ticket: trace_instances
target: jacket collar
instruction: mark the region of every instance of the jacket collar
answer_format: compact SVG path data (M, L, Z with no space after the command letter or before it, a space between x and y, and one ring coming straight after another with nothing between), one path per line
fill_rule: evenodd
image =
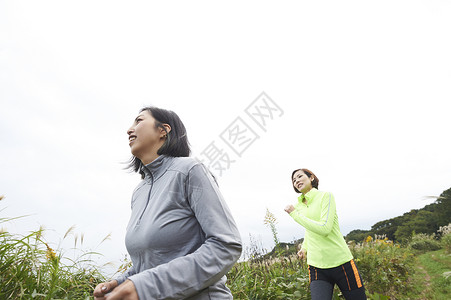
M155 181L159 178L165 173L172 163L174 158L169 156L164 155L160 155L160 156L150 163L146 165L141 166L141 170L143 171L145 175L145 179L148 179L153 178L153 181Z
M299 202L302 204L305 198L306 200L307 205L312 204L310 203L314 200L313 199L318 192L319 191L315 188L312 188L311 190L304 195L305 194L301 194L298 198Z

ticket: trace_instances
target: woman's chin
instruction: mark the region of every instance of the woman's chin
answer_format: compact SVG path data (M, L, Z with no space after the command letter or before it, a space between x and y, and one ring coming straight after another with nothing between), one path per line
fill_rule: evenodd
M131 146L131 154L136 157L139 158L140 158L139 150L138 152L137 149L135 147Z

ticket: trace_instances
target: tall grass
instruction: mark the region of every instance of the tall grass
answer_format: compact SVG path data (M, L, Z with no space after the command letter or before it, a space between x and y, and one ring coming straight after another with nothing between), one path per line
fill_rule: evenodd
M45 241L44 232L42 228L25 235L12 234L2 227L6 223L19 218L7 218L1 217L0 222L1 227L0 234L0 299L86 299L90 297L95 286L99 283L106 281L99 268L94 262L92 258L101 254L75 249L79 253L73 258L68 258L62 249L54 249ZM66 233L66 237L73 228Z
M280 257L246 261L236 264L228 274L228 280L227 284L231 290L235 299L310 299L308 272L305 264L294 255L286 257Z
M97 266L93 259L101 254L77 248L77 243L83 244L83 236L73 235L73 226L65 233L63 240L72 234L75 241L71 258L61 247L53 247L45 240L42 228L25 235L13 234L2 228L4 224L18 218L0 218L0 272L0 299L92 299L92 291L97 284L106 280L101 267ZM424 283L420 280L421 276L411 276L418 272L415 266L420 261L429 272L437 269L435 281L440 282L441 294L449 293L448 285L451 278L449 270L432 263L437 260L443 265L448 265L451 231L451 225L441 228L440 234L443 257L438 257L428 251L423 257L423 262L416 259L418 245L429 245L430 237L422 235L415 236L407 247L402 247L382 236L369 237L362 243L349 245L363 279L369 299L412 299L412 295L432 290L418 288ZM299 245L280 243L276 228L277 220L268 210L263 223L270 228L275 244L274 250L268 253L256 239L251 238L251 246L246 249L247 259L238 263L229 271L227 283L235 299L310 299L309 282L307 264L298 258L296 254ZM117 272L123 272L132 264L126 256ZM340 292L335 288L334 299L341 299ZM426 260L432 261L429 265Z
M441 240L441 244L447 253L447 254L451 254L451 223L445 226L441 226L438 231L438 233L440 236Z

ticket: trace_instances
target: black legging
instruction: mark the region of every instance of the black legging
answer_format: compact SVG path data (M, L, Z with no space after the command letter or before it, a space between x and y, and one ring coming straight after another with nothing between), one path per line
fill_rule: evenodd
M334 285L337 284L341 291L345 299L356 300L366 299L365 290L360 274L353 260L336 267L325 269L313 267L309 265L309 275L311 295L313 300L325 300L332 299Z
M310 283L311 297L312 300L325 300L332 299L333 293L334 285L326 281L321 280L317 280ZM342 291L343 296L348 300L360 300L367 299L364 287L349 291Z

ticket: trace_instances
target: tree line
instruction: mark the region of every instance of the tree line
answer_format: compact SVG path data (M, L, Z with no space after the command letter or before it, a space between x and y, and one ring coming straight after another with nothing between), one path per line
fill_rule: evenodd
M353 230L345 237L347 241L351 241L362 242L367 236L382 235L386 235L387 238L393 241L403 243L409 240L412 235L420 233L431 234L436 233L440 226L448 225L451 221L451 187L443 192L439 197L437 197L434 203L427 205L421 209L414 209L400 216L378 222L372 226L370 230Z

